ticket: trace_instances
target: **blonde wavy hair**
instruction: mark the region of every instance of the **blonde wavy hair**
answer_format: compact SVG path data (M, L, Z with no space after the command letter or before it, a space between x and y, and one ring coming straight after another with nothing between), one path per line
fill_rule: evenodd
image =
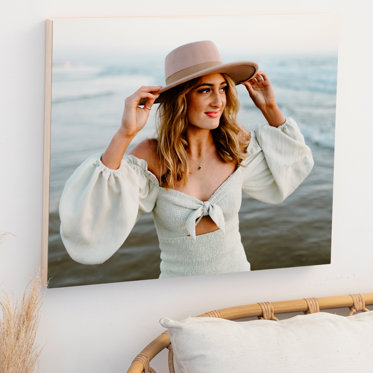
M165 92L157 111L158 117L158 122L157 155L162 162L161 178L160 182L161 186L168 188L174 187L177 181L185 185L189 172L189 167L187 159L187 154L188 142L186 134L188 125L187 114L187 94L199 84L201 78L196 78ZM239 104L236 87L234 82L227 74L222 74L227 83L226 98L226 105L221 117L219 126L215 129L211 131L212 133L217 152L223 162L233 162L238 166L246 158L245 151L250 141L250 135L237 122L237 115L239 108Z

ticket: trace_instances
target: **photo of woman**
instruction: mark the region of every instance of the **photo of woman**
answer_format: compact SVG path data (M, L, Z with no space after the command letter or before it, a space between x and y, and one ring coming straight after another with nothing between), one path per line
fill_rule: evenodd
M194 29L174 29L174 24L190 24L190 19L164 19L162 23L175 30L172 40L156 36L157 44L151 38L138 45L120 37L136 26L153 27L152 19L130 19L110 21L59 21L54 25L53 68L48 276L50 287L96 283L243 272L261 269L330 263L330 254L335 98L335 59L333 51L320 50L333 42L333 35L314 46L319 52L294 50L300 39L289 32L296 25L313 38L316 30L329 25L329 19L321 17L280 16L193 19ZM253 51L231 44L223 29L214 27L222 22L235 24L242 38L254 30L258 32L257 48ZM288 40L279 47L264 31L276 23Z
M166 86L141 87L126 100L121 126L101 158L94 157L83 163L67 182L60 202L61 234L65 246L72 258L82 263L95 264L104 262L123 244L141 212L153 212L160 245L160 277L165 277L234 272L250 270L238 229L238 214L241 203L240 189L252 197L268 203L280 203L298 187L314 166L312 154L294 120L285 118L276 103L271 83L264 72L257 72L257 65L251 62L223 64L214 43L210 41L200 41L178 47L166 56ZM254 133L247 133L235 122L239 105L234 84L244 84L251 98L268 122L268 126ZM158 138L143 141L128 155L124 155L131 140L145 125L155 100L160 102L159 115L160 125Z

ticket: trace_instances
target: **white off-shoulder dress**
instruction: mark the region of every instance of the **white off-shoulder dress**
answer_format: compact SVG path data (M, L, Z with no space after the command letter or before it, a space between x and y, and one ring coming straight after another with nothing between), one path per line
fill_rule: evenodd
M125 155L118 170L108 169L100 160L100 155L92 156L80 165L66 183L60 202L61 236L69 255L76 261L86 264L96 264L104 262L116 252L126 239L141 213L152 211L159 241L161 262L160 277L164 277L245 271L251 270L241 240L238 215L242 198L242 191L255 199L269 203L280 203L297 188L310 172L313 166L312 154L294 120L288 118L284 124L279 127L265 126L251 133L251 140L247 150L247 157L242 163L217 189L206 202L179 191L161 187L155 175L148 170L146 161L131 155ZM210 216L219 229L206 234L196 235L195 227L203 216Z

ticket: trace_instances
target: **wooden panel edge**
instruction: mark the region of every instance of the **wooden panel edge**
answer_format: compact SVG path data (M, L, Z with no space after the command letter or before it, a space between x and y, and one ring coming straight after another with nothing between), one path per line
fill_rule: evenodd
M49 204L50 170L50 139L51 133L52 93L52 68L53 46L53 20L47 19L45 22L45 85L44 108L44 128L43 167L43 186L42 233L42 248L41 269L42 283L46 288L48 285L48 243L49 221Z

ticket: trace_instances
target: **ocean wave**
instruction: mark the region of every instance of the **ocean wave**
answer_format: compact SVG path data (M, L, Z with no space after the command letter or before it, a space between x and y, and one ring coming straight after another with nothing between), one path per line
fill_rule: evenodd
M307 81L299 81L287 79L286 78L282 79L273 79L273 85L285 87L291 90L299 92L303 91L307 91L310 93L317 93L336 94L336 82L334 81L320 79L312 81L311 80Z
M268 72L273 84L290 89L295 91L299 91L303 90L312 92L334 94L336 93L337 75L337 60L334 56L330 58L294 58L275 60L271 60L263 61L263 65L261 68Z
M57 104L62 103L75 101L88 100L103 97L111 96L115 94L115 92L111 91L104 91L106 92L101 92L89 94L82 94L74 96L69 96L54 98L52 101L53 104Z
M335 141L334 134L334 130L329 132L324 132L314 128L310 130L306 129L302 129L302 132L306 141L306 143L311 142L316 145L321 146L321 147L333 150Z
M153 75L154 73L155 72L149 69L145 69L144 67L130 66L122 66L114 65L112 66L107 66L103 67L100 71L98 71L96 75L99 76L112 76L131 75Z

